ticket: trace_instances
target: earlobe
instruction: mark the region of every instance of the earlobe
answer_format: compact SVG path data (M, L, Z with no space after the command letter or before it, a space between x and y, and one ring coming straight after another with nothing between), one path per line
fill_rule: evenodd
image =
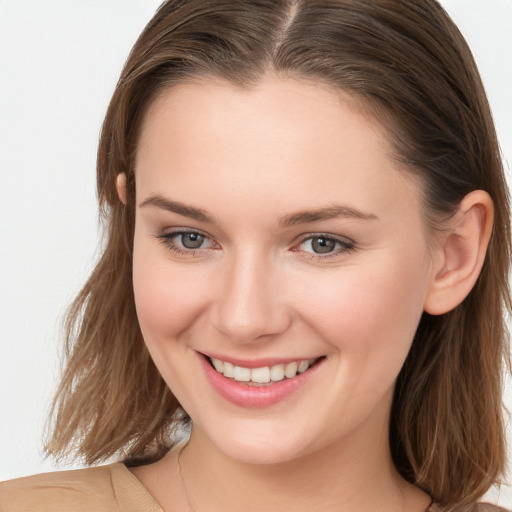
M492 230L494 209L492 200L488 193L481 190L476 190L467 195L461 202L457 213L450 222L449 231L443 234L442 240L436 250L432 279L424 304L424 310L428 313L434 315L443 314L453 309L461 303L469 293L475 284L483 265Z
M124 173L119 173L116 178L116 190L120 201L125 205L126 205L127 199L127 183L126 174Z

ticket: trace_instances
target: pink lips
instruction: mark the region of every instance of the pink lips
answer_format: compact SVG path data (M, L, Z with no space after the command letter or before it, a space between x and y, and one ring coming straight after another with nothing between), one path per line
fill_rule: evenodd
M291 379L287 379L264 386L250 386L244 383L240 383L225 377L214 369L203 355L198 354L207 378L212 386L223 398L236 405L249 408L262 408L270 406L283 400L306 384L307 381L311 378L323 361L321 360L307 371Z

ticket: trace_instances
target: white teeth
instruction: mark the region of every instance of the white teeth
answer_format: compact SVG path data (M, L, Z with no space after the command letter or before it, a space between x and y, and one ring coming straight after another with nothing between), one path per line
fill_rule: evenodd
M270 367L264 367L260 368L252 369L250 373L251 373L251 381L257 383L266 383L270 381L271 379Z
M291 378L295 376L297 372L298 364L295 362L294 362L287 364L284 373L287 378Z
M280 364L278 365L272 366L270 369L270 379L273 381L280 381L284 379L285 375L284 365Z
M237 366L234 366L234 373L233 378L238 381L243 382L249 382L251 379L251 370L248 368L241 367Z
M223 373L224 371L224 362L218 359L212 358L212 362L215 368L219 373Z
M228 378L232 378L237 381L242 382L260 384L266 384L270 382L277 382L295 377L298 374L304 373L315 361L315 359L295 361L287 364L279 364L269 367L263 367L251 369L234 365L228 362L213 358L210 359L216 371Z
M302 373L306 371L309 367L309 361L301 361L299 364L297 372Z
M231 363L227 362L224 362L224 366L223 373L225 377L232 378L234 377L234 367Z

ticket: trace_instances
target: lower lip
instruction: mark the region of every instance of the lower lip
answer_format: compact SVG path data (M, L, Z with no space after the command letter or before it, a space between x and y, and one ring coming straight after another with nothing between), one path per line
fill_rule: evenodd
M207 378L212 386L223 398L236 405L249 408L266 408L283 400L304 386L316 372L323 362L323 359L318 362L305 372L290 379L285 379L266 386L250 386L225 377L214 369L206 358L202 355L198 353Z

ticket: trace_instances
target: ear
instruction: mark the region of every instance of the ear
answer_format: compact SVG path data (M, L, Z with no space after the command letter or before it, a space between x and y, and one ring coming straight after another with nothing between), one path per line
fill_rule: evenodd
M127 199L127 181L126 174L124 173L119 173L116 178L116 190L120 201L125 205L126 205Z
M467 195L461 202L457 213L450 221L448 231L442 233L435 249L432 278L424 304L424 311L433 315L443 314L453 309L461 303L472 289L481 271L492 230L494 211L493 202L489 194L481 190L476 190Z

